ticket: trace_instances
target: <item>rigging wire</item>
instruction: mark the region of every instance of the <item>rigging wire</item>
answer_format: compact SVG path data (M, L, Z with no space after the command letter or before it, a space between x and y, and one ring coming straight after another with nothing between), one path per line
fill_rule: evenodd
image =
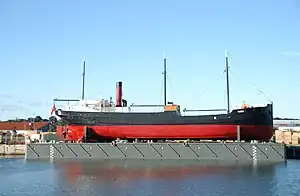
M224 89L224 95L223 93L224 98L223 96L224 100L223 98L223 103L226 107L227 103L227 89ZM229 101L229 105L232 110L232 106L230 102Z
M240 108L239 104L238 103L234 104L234 100L235 100L234 96L231 96L231 98L229 102L229 106L231 111L235 108ZM236 90L233 85L231 85L229 91L230 95L234 94L236 91ZM225 88L224 92L225 96L224 94L224 102L227 107L227 91ZM230 79L232 78L231 74L229 74L229 81L233 81ZM228 72L230 72L229 69Z
M169 74L167 77L167 87L169 87L171 93L170 93L172 96L171 95L172 99L173 99L175 100L174 91L176 96L176 93L173 87L172 82L174 80L171 79L172 77L171 78ZM168 101L173 102L172 100L168 100L167 98L167 103Z
M262 96L270 102L273 103L273 102L264 91L260 89L254 84L253 83L249 84L250 83L245 82L246 84L256 90L259 94L260 95L264 95ZM235 78L236 76L239 80L244 81L246 81L237 76L238 74L233 73L233 74L232 73L232 70L229 70L230 74L231 75L234 75Z
M159 104L162 104L162 100L163 102L162 98L163 100L164 86L164 79L162 76L161 82L160 93ZM163 73L162 74L163 76Z
M208 88L201 92L199 96L200 97L204 96L203 95L213 89L212 88L211 86L208 86ZM221 75L217 77L216 81L218 81L223 77L226 72L226 70L224 70Z

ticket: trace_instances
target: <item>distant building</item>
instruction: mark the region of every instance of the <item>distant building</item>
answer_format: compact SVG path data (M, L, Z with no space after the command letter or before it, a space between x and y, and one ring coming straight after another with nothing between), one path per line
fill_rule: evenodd
M49 126L48 122L32 122L24 121L22 122L0 122L0 131L10 131L17 130L15 131L22 130L39 130L44 132L49 130Z
M273 122L273 126L276 128L280 130L282 129L287 130L287 129L290 130L295 130L300 131L300 120L296 120L297 119L293 120L274 120Z

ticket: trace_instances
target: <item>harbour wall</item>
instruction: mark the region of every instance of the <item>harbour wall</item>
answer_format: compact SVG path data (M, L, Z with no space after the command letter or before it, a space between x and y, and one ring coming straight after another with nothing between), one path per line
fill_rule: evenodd
M30 160L52 160L75 159L154 159L169 159L178 160L182 159L199 160L218 160L255 161L264 162L269 161L274 162L284 162L286 159L286 147L284 144L266 143L184 143L186 144L178 143L118 143L114 144L106 143L58 143L44 144L38 143L40 144L27 144L26 149L25 159Z
M300 157L300 145L287 145L286 148L286 155L287 159L298 159L299 161Z
M1 156L14 155L25 155L26 151L26 146L24 145L0 145L0 156L3 155Z

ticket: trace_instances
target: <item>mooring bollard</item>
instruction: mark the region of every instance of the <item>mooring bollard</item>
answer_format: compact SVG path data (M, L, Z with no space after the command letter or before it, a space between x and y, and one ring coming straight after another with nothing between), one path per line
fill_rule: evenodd
M240 133L240 125L238 125L237 128L237 141L240 142L241 142Z

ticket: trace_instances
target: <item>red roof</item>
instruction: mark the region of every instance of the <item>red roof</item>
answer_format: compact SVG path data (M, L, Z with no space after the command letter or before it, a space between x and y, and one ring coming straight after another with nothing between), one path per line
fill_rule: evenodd
M31 124L30 126L30 122L26 121L22 121L24 122L0 122L0 130L38 130L43 127L47 125L49 123L47 122L31 122Z

